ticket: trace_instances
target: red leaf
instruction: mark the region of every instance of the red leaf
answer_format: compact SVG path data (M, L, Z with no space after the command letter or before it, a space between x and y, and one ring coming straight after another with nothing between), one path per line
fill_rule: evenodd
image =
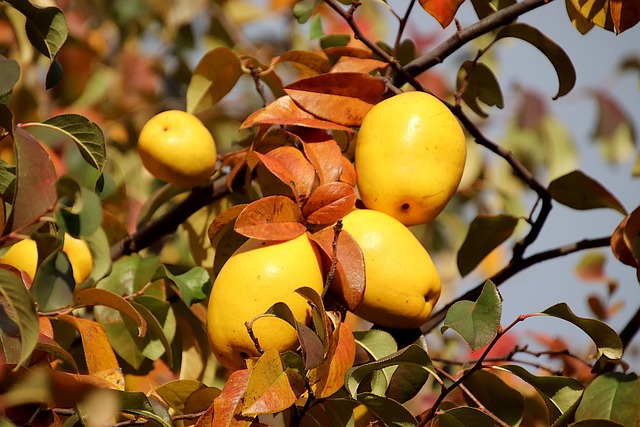
M352 132L352 129L337 123L320 119L298 107L289 96L283 96L273 102L265 107L253 113L242 123L241 128L246 128L258 125L281 125L300 126L312 128L342 130Z
M299 236L306 232L306 228L302 223L303 217L299 207L294 201L287 197L283 196L268 196L251 203L238 215L234 228L236 232L247 237L263 240L289 240Z
M367 113L382 97L386 89L385 85L382 80L364 73L328 73L300 80L285 87L285 92L304 110L318 117L347 126L359 126Z
M458 9L465 0L419 0L422 7L438 21L443 28L446 28L453 20Z
M295 196L297 201L303 203L309 196L315 183L316 177L316 173L312 164L306 159L301 151L291 146L282 146L270 151L266 154L262 154L257 152L251 152L259 158L268 170L290 188Z
M303 147L305 154L317 172L321 185L332 182L338 181L342 170L342 154L337 142L327 135L327 139L323 139L319 141L310 140L310 136L304 135Z
M640 3L636 0L610 0L610 10L613 21L618 34L636 25L640 20Z
M212 426L239 426L250 426L253 418L248 417L236 416L242 409L242 403L248 384L250 377L250 371L247 369L234 371L228 379L225 384L220 395L214 399L214 413Z
M336 267L334 277L329 286L332 293L341 303L350 310L355 309L362 300L365 289L365 277L364 260L362 252L359 246L355 240L348 232L341 230L338 235L336 247ZM311 239L318 244L322 251L326 271L329 271L333 261L333 244L336 232L335 227L326 227L310 236Z
M16 159L16 188L11 213L5 225L3 235L18 229L24 234L30 234L32 228L24 228L31 224L36 223L33 227L38 228L41 224L35 220L50 210L55 204L57 198L55 183L57 178L54 166L47 152L35 138L18 126L14 129L14 136Z
M303 208L303 214L311 224L331 224L343 217L355 207L356 195L353 186L342 182L332 182L320 186L314 191Z

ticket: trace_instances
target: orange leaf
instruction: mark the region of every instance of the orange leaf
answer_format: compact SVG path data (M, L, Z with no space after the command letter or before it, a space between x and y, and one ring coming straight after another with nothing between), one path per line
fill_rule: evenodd
M253 417L245 417L238 415L242 409L244 396L247 388L250 377L250 370L245 369L233 372L225 383L221 393L218 397L214 399L214 414L211 426L221 427L228 426L247 427L251 425Z
M321 135L308 135L304 134L300 137L305 140L303 142L303 147L305 154L311 163L315 168L319 178L321 185L332 182L338 181L342 170L342 154L337 142L327 135L325 137Z
M258 360L253 368L248 384L242 411L243 415L252 415L278 413L292 406L298 399L305 389L303 378L296 372L292 370L284 371L279 353L275 348L264 353Z
M315 183L316 175L313 165L306 159L301 151L291 146L282 146L270 151L266 154L261 154L257 152L251 152L259 158L269 171L290 188L295 196L298 202L304 202L309 196Z
M318 117L347 126L359 126L367 113L382 97L386 89L385 85L382 80L364 73L328 73L300 80L289 85L284 88L285 92L304 110Z
M443 28L446 28L453 20L458 9L465 0L420 0L420 3L424 9L438 21Z
M281 125L300 126L321 129L329 129L342 130L352 132L351 128L333 122L320 119L298 107L289 96L283 96L273 102L265 107L254 112L242 123L241 128L246 128L258 125Z
M214 408L215 404L211 404L207 409L204 414L201 415L198 419L194 427L214 427L213 420L214 422Z
M371 50L353 46L335 46L324 49L324 52L328 55L336 56L341 57L345 56L358 58L369 59L374 58Z
M636 25L640 20L640 3L636 0L610 0L610 11L613 21L613 22L618 34Z
M356 195L353 186L342 182L332 182L320 186L314 191L303 208L303 213L310 224L331 224L343 217L354 208L356 200Z
M299 207L294 201L286 196L268 196L253 202L244 208L236 220L234 231L247 237L263 240L288 240L299 236L306 232L306 228L302 223L303 217Z
M213 245L213 243L220 232L225 226L235 220L238 216L249 204L238 204L231 207L222 212L213 220L208 229L208 236Z
M355 360L355 356L356 348L354 336L349 326L345 323L341 323L333 334L329 353L323 365L314 370L309 373L309 379L316 397L321 399L331 396L341 388L344 384L344 378L347 371L352 367Z
M359 246L355 240L348 232L341 230L338 235L336 250L336 267L334 277L330 284L330 290L334 297L342 304L350 310L355 309L362 300L365 289L365 277L364 260L362 252ZM336 232L335 227L326 227L310 236L311 239L318 244L322 251L325 270L329 271L333 261L333 244Z
M331 73L345 73L347 72L368 74L376 70L388 66L385 62L374 59L343 56L337 62L330 70Z
M598 251L599 252L591 252L584 254L576 267L576 273L583 281L604 281L608 278L605 274L604 269L606 262L606 258L604 254Z
M640 207L638 207L630 214L625 217L618 226L612 235L611 240L611 248L616 258L623 263L632 267L638 267L638 261L636 258L634 249L637 241L640 235Z
M55 318L70 324L79 332L83 346L86 363L88 371L91 374L106 370L120 369L115 354L111 345L102 326L95 321L84 319L69 315L60 315Z
M339 181L344 182L355 187L357 180L356 172L353 163L349 159L342 155L342 172L340 176Z
M310 76L327 72L331 66L326 56L318 53L304 50L292 50L284 53L277 58L275 58L272 64L283 62L291 62L306 75Z

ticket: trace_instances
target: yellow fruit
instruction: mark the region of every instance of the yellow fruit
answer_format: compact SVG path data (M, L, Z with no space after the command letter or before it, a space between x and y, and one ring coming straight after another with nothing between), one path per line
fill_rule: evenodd
M408 226L427 222L433 219L441 212L457 190L464 168L466 156L466 145L464 133L456 118L443 103L433 96L422 92L409 92L394 96L379 103L371 109L364 119L358 135L355 156L358 189L365 207L387 213Z
M76 284L83 282L90 276L93 268L93 258L88 246L84 240L74 238L68 234L65 234L63 250L67 256L72 267L73 276Z
M158 114L150 119L143 127L140 133L138 143L138 151L144 166L150 173L159 179L177 186L187 188L197 186L205 182L214 173L217 159L217 152L215 143L211 134L198 118L188 113L177 110L170 110Z
M63 246L63 250L69 259L72 269L74 280L76 284L83 282L89 277L93 267L93 259L90 251L85 241L80 239L76 239L65 233L65 238ZM38 259L38 252L36 242L29 237L14 244L0 261L0 263L11 265L19 270L24 271L33 279L35 276Z
M38 258L37 246L35 241L31 239L24 239L14 244L2 258L0 262L2 264L10 265L21 271L25 271L33 280L35 276Z
M428 253L408 228L389 215L374 210L363 209L352 211L343 218L343 229L350 233L359 245L364 255L366 284L363 300L353 312L364 319L379 325L394 328L407 329L420 327L428 318L440 295L441 285L439 274Z
M276 302L283 302L289 306L298 321L306 323L310 320L310 308L305 298L294 292L297 288L305 286L313 288L316 292L321 293L323 288L323 276L321 268L321 259L317 248L305 234L292 240L281 242L269 242L251 239L244 243L226 262L216 277L209 300L207 329L213 353L221 364L232 370L245 368L245 358L259 355L244 325L257 315L262 314ZM280 352L295 349L298 344L296 332L289 324L278 318L260 318L253 325L253 331L263 350L275 349Z

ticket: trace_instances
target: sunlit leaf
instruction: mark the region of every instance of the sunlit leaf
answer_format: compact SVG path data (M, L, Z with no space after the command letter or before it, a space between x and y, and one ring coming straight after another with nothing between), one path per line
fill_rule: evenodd
M523 23L512 23L501 28L496 35L496 40L507 37L512 37L521 39L531 44L547 57L554 67L559 80L559 88L557 93L552 99L556 99L569 93L575 84L576 78L575 70L570 59L561 47L534 27Z
M248 369L234 371L226 381L220 395L214 399L214 414L212 426L228 426L247 427L251 424L254 417L244 417L238 416L243 406L243 398L246 392L251 373Z
M361 249L353 237L348 232L340 231L336 241L335 237L336 231L334 227L325 227L309 237L322 249L325 270L329 271L334 261L334 240L336 242L335 251L335 273L333 279L329 284L332 294L346 307L351 310L358 306L362 300L366 286L365 279L364 258Z
M565 4L568 15L572 25L583 35L587 33L592 29L595 24L581 14L579 9L576 5L573 0L565 0Z
M355 203L357 198L353 186L342 182L333 182L322 185L315 189L305 204L302 211L309 224L331 224L344 217L355 207Z
M247 205L248 204L237 204L239 205L234 205L217 215L210 225L208 229L208 234L209 238L213 244L217 243L220 237L220 233L228 224L232 223Z
M446 28L453 20L459 7L465 0L419 0L422 7L439 22L442 28Z
M187 106L185 110L193 114L207 109L214 105L228 93L232 89L243 74L240 58L230 49L225 47L218 47L207 52L200 60L196 66L188 86L186 97Z
M411 345L389 355L376 360L350 369L345 376L345 386L353 398L358 398L358 387L362 382L375 372L387 367L408 364L417 366L435 375L435 372L430 357L423 348L415 344Z
M592 419L605 419L614 421L622 425L637 425L640 420L640 403L637 392L640 386L640 381L635 373L624 374L619 372L606 373L595 378L586 389L575 414L576 421Z
M475 63L471 61L465 61L461 66L458 73L457 84L458 91L462 91L462 98L472 111L482 117L489 116L482 110L477 101L480 100L485 104L491 106L495 106L501 109L504 107L503 96L498 82L495 76L489 67L482 63Z
M613 252L617 259L623 263L632 267L638 267L638 262L636 249L640 238L640 206L630 214L625 217L618 226L612 235L611 240L611 247Z
M507 424L511 426L519 425L523 418L525 407L525 400L522 394L512 387L501 378L490 371L484 370L478 370L464 380L463 384L474 397L478 401L487 409ZM474 404L469 401L471 407Z
M295 403L304 390L304 380L296 371L284 371L278 350L272 349L265 352L258 360L252 370L244 400L242 414L252 416L260 414L275 413L285 410Z
M56 7L37 7L27 0L8 0L6 1L27 17L26 28L26 32L30 42L41 53L52 60L66 40L68 33L67 21L62 11Z
M79 332L82 342L86 364L89 373L94 373L109 369L119 369L118 363L110 343L104 330L101 325L94 321L69 315L60 315L55 318L70 324Z
M319 118L347 126L359 126L367 113L381 98L386 88L382 80L363 73L328 73L296 81L284 88L286 93L304 110Z
M479 19L483 19L499 10L503 9L516 3L516 0L471 0L471 2L477 15Z
M330 396L337 392L344 384L345 373L352 367L355 359L356 346L352 331L346 323L340 323L332 338L329 352L323 364L314 370L310 371L308 375L309 381L317 398L322 399Z
M354 336L356 343L372 356L373 360L377 360L396 352L398 349L397 344L393 337L387 332L375 329L364 331L354 331Z
M325 133L317 133L313 135L306 133L301 136L304 153L316 170L321 185L339 180L342 169L342 153L336 141Z
M176 380L167 382L154 389L154 392L171 408L179 414L182 414L187 400L192 394L198 390L205 388L205 385L196 380L182 379L184 380Z
M325 73L329 71L331 65L326 56L311 51L299 50L292 50L284 53L275 59L275 63L288 62L293 64L304 72L308 76Z
M103 172L106 160L106 145L104 136L99 126L85 117L77 114L62 114L38 123L29 123L22 125L23 128L40 140L47 142L51 141L55 142L59 140L68 138L72 140L79 150L82 156L88 164L100 172Z
M28 360L36 346L38 341L40 326L33 302L29 293L23 282L16 275L5 269L0 269L0 292L14 312L15 318L11 320L17 324L20 334L20 341L21 343L20 356L16 363L17 367L21 366Z
M576 267L576 273L580 279L587 281L605 281L607 278L604 269L606 262L606 258L605 254L599 251L592 251L594 252L589 252L582 256Z
M637 1L629 0L610 0L609 4L612 17L617 33L617 35L636 25L640 20L640 5Z
M596 345L598 350L598 356L604 356L610 359L620 359L622 356L623 346L620 338L613 329L604 323L594 319L582 318L575 315L569 308L566 303L559 303L541 312L541 314L551 316L562 319L571 323L578 327L590 337Z
M553 199L573 209L584 210L602 208L608 208L616 210L626 216L626 211L618 199L599 183L579 170L576 170L556 179L549 184L549 191Z
M269 196L260 199L248 205L237 217L234 228L236 232L248 237L264 240L288 240L297 237L306 232L306 228L302 223L302 214L297 204L289 198L284 196Z
M468 301L465 300L456 302L448 311L444 321L443 332L450 328L454 330L468 343L472 350L476 350L488 344L496 335L500 327L500 323L502 307L501 298L496 287L491 281L487 281L483 287L482 291L476 302Z
M342 130L352 132L351 128L342 125L335 122L320 119L297 106L290 96L284 96L279 98L265 107L254 112L241 124L240 128L246 128L258 125L282 125L299 126L320 129L327 129Z
M175 284L179 291L183 301L189 306L195 303L200 302L206 299L210 292L212 284L210 275L204 267L196 266L181 274L173 274L163 265L161 275Z
M368 74L378 69L386 68L388 64L380 60L369 58L362 58L346 56L342 56L330 70L331 73L363 73Z
M461 275L464 276L468 274L488 255L497 247L506 240L511 237L519 221L519 218L507 215L488 215L480 214L471 223L466 237L457 255L457 264Z
M19 126L14 129L14 136L16 160L16 176L15 193L11 213L4 227L3 235L20 228L21 233L29 234L29 229L25 228L53 208L56 198L56 194L54 185L56 178L56 172L49 156L42 146L27 132Z
M628 161L629 157L636 153L636 148L635 146L637 137L634 122L629 114L623 107L619 101L603 90L595 90L591 92L596 100L598 111L597 121L592 133L593 137L596 141L604 158L608 161L615 164Z

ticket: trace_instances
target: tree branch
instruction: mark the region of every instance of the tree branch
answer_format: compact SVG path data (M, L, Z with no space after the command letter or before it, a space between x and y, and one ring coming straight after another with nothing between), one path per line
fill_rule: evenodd
M583 250L592 248L609 246L610 242L610 236L593 239L586 239L549 250L540 252L525 258L516 261L512 260L506 267L489 279L498 287L507 280L523 270L535 264ZM427 322L420 328L423 334L427 334L443 321L449 308L458 301L465 300L475 301L479 297L485 282L483 282L448 304L437 312L433 314Z
M111 247L110 254L112 260L116 260L123 256L135 253L149 246L162 237L175 231L180 224L185 221L195 212L213 202L231 193L226 184L223 176L205 186L194 188L186 199L175 205L168 211L156 219L125 238Z
M474 24L458 32L439 45L427 54L415 59L405 66L404 69L408 74L415 77L432 67L443 62L446 58L459 49L468 42L480 36L496 29L513 21L519 16L532 10L551 2L552 0L524 0L500 10L488 16ZM399 73L394 80L394 85L399 86L407 82L403 73Z

